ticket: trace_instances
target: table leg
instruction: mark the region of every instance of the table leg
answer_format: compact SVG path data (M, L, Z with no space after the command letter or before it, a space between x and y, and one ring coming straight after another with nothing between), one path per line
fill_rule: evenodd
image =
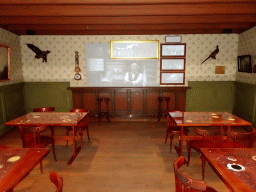
M25 148L25 140L24 136L22 132L22 126L19 126L19 130L22 142L23 148Z
M179 147L176 146L174 147L178 155L181 156L183 155L182 151L183 147L183 131L184 127L183 126L179 127L181 128L180 138L179 143Z
M72 126L73 132L73 154L71 158L68 163L68 165L71 165L80 151L81 150L81 146L80 145L77 149L76 134L77 134L76 131L76 127L74 126Z

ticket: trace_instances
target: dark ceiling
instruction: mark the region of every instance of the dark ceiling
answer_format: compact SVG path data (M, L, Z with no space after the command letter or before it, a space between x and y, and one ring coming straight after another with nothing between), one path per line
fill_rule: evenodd
M256 26L256 0L50 0L0 0L0 27L18 35L34 34L39 35L121 35L178 34L199 34L240 33Z

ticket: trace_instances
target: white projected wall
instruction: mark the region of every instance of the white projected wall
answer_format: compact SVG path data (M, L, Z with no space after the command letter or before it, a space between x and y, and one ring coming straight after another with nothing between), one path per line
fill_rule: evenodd
M91 43L85 45L86 57L86 73L87 86L96 87L130 87L153 86L159 86L159 83L157 81L157 59L137 59L139 60L131 59L110 59L110 43Z

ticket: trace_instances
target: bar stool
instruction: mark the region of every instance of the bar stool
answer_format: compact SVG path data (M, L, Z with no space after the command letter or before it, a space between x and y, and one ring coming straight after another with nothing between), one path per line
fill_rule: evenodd
M168 110L169 112L169 105L170 97L158 97L159 106L158 113L158 123L163 115L162 108L162 102L166 101L167 107L166 108L166 112L164 113L165 115Z
M103 116L107 118L108 122L109 123L110 123L109 116L109 104L108 106L110 98L108 97L102 97L97 99L98 103L98 111L99 123L101 119L102 116L103 118ZM101 106L102 102L105 102L106 106L106 110L104 111L102 111L102 107Z

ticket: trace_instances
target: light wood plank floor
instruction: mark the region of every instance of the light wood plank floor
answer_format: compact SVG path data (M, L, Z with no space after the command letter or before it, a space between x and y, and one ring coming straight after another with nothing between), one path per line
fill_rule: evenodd
M49 173L53 171L57 172L64 180L64 191L77 192L83 191L104 192L118 191L127 192L166 192L175 191L175 183L173 169L173 162L177 159L177 155L174 150L170 153L168 144L164 144L165 133L166 129L166 121L161 120L160 124L155 121L131 122L127 121L111 122L109 126L104 120L101 124L92 120L89 125L91 140L90 144L84 137L84 147L79 154L74 162L71 166L67 166L67 163L72 154L72 144L70 143L67 149L65 146L65 141L57 141L56 146L56 150L58 162L55 162L51 151L43 161L44 173L41 175L39 165L13 190L17 192L23 192L54 191L55 188L49 179ZM194 178L201 179L201 162L197 153L193 150L192 154L190 166L181 168L185 173ZM229 191L209 165L207 163L206 168L206 177L205 182L219 191L224 192ZM18 130L13 130L0 139L0 144L16 147L22 147ZM57 134L65 134L65 129L60 127L55 129ZM177 145L177 137L172 144ZM183 156L187 157L186 150Z

